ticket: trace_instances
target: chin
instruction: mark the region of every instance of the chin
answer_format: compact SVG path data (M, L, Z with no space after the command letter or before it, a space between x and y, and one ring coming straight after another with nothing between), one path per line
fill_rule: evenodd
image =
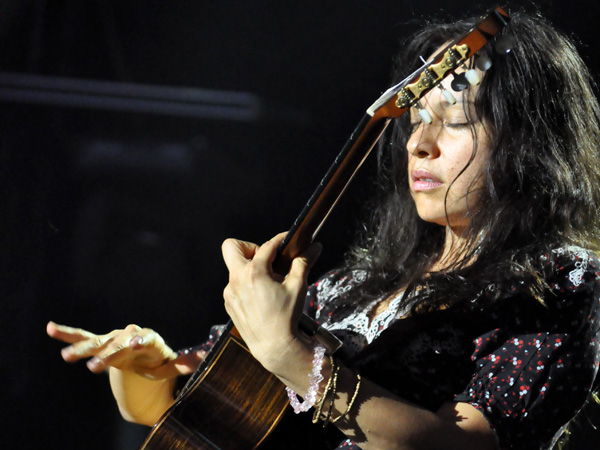
M418 213L419 217L424 221L444 227L449 226L454 229L464 229L469 223L468 219L464 216L461 215L458 219L451 216L446 217L446 214L434 214Z
M445 217L434 216L424 215L419 214L419 217L424 221L430 223L439 225L445 227L448 223Z

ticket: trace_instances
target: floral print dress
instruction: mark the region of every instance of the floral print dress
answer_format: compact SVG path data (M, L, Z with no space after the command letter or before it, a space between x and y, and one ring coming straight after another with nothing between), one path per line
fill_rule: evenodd
M508 288L507 293L492 309L476 312L459 306L436 312L406 318L401 306L401 297L392 300L387 310L372 319L369 314L373 305L339 320L333 314L332 300L344 295L360 281L361 274L344 275L338 272L330 272L308 288L305 312L339 337L345 344L335 355L346 365L357 369L362 375L402 398L433 411L448 401L469 403L483 413L496 435L501 449L538 450L551 449L570 421L582 407L592 391L600 389L600 378L597 374L600 360L600 261L592 252L576 247L558 248L541 259L551 275L545 280L551 289L541 303L523 294L517 286ZM334 429L333 437L311 423L309 414L288 416L294 420L279 425L273 434L280 433L289 444L289 435L298 436L302 445L292 448L358 450L359 446ZM225 327L216 325L211 331L210 339L199 347L208 352Z
M551 449L570 420L582 407L591 391L599 388L600 379L597 375L599 363L600 315L600 263L593 253L577 247L559 248L541 258L551 275L546 281L552 290L543 298L545 305L521 293L518 286L507 289L508 293L492 309L476 312L458 307L408 318L399 308L400 300L395 298L385 312L370 320L369 309L355 312L341 320L336 320L330 300L342 296L360 280L360 272L349 276L331 272L310 287L307 297L307 313L341 338L345 345L338 356L348 365L356 368L365 377L377 383L404 399L434 411L448 401L467 402L482 412L497 436L501 449ZM339 445L339 449L359 449L358 445L346 439Z

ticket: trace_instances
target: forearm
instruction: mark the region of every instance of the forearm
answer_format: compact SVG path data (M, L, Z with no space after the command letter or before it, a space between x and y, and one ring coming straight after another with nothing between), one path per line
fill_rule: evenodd
M124 371L111 367L109 373L111 389L118 405L121 415L128 421L150 426L154 424L174 402L173 392L176 378L157 380L152 380L129 371Z
M454 410L455 403L446 403L440 411L434 412L405 401L366 379L362 379L358 393L347 416L334 424L349 437L357 441L364 450L376 449L429 450L464 450L468 449L479 450L491 450L497 448L495 438L484 418L475 410L458 412ZM342 369L338 376L338 389L333 406L332 417L336 417L345 412L356 390L357 379L355 373L348 369Z
M347 412L346 416L335 422L335 426L366 450L373 449L432 450L439 449L450 450L455 449L492 450L497 448L496 439L483 415L468 404L447 403L436 413L405 401L372 382L363 378L357 386L358 378L353 370L340 366L336 379L335 393L325 393L321 419L328 418L334 420ZM280 379L302 396L306 393L308 382L307 375L312 368L312 355L310 351L297 348L295 364L287 364L287 370L280 372ZM320 395L317 397L322 398L328 379L333 375L330 359L326 357L323 361L322 372L324 379L320 385Z

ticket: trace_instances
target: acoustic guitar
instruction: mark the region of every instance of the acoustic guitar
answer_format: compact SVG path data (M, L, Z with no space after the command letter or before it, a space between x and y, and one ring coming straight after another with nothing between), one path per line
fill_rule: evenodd
M233 324L230 321L212 349L181 391L175 403L154 426L140 450L243 450L256 449L333 448L327 439L320 436L316 441L321 444L303 442L303 435L320 432L316 426L305 432L295 432L292 439L285 435L285 443L279 443L274 431L288 409L288 399L283 384L274 376L263 368L251 355ZM485 16L467 33L436 53L432 58L406 79L384 92L367 110L360 122L294 223L279 248L275 268L280 273L287 273L291 260L308 247L347 186L392 119L399 117L413 106L419 107L419 100L473 56L509 22L509 16L499 6ZM339 340L304 314L299 323L300 330L323 344L331 354L340 346ZM293 425L301 428L309 420Z

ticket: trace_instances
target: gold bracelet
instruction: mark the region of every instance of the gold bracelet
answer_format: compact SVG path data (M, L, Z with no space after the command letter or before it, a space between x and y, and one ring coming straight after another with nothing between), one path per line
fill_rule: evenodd
M332 356L329 356L330 362L331 370L329 378L322 395L321 398L316 401L315 406L315 411L313 415L312 422L315 425L320 419L325 401L328 395L328 393L331 388L333 379L333 375L335 371L335 362Z
M336 418L330 421L334 424L337 422L348 415L358 395L361 383L361 377L359 373L357 373L357 381L354 393L349 403L345 412Z
M326 418L323 421L323 429L330 423L333 411L333 407L335 400L337 388L337 379L340 368L340 366L336 364L335 370L332 376L331 396L328 410Z

